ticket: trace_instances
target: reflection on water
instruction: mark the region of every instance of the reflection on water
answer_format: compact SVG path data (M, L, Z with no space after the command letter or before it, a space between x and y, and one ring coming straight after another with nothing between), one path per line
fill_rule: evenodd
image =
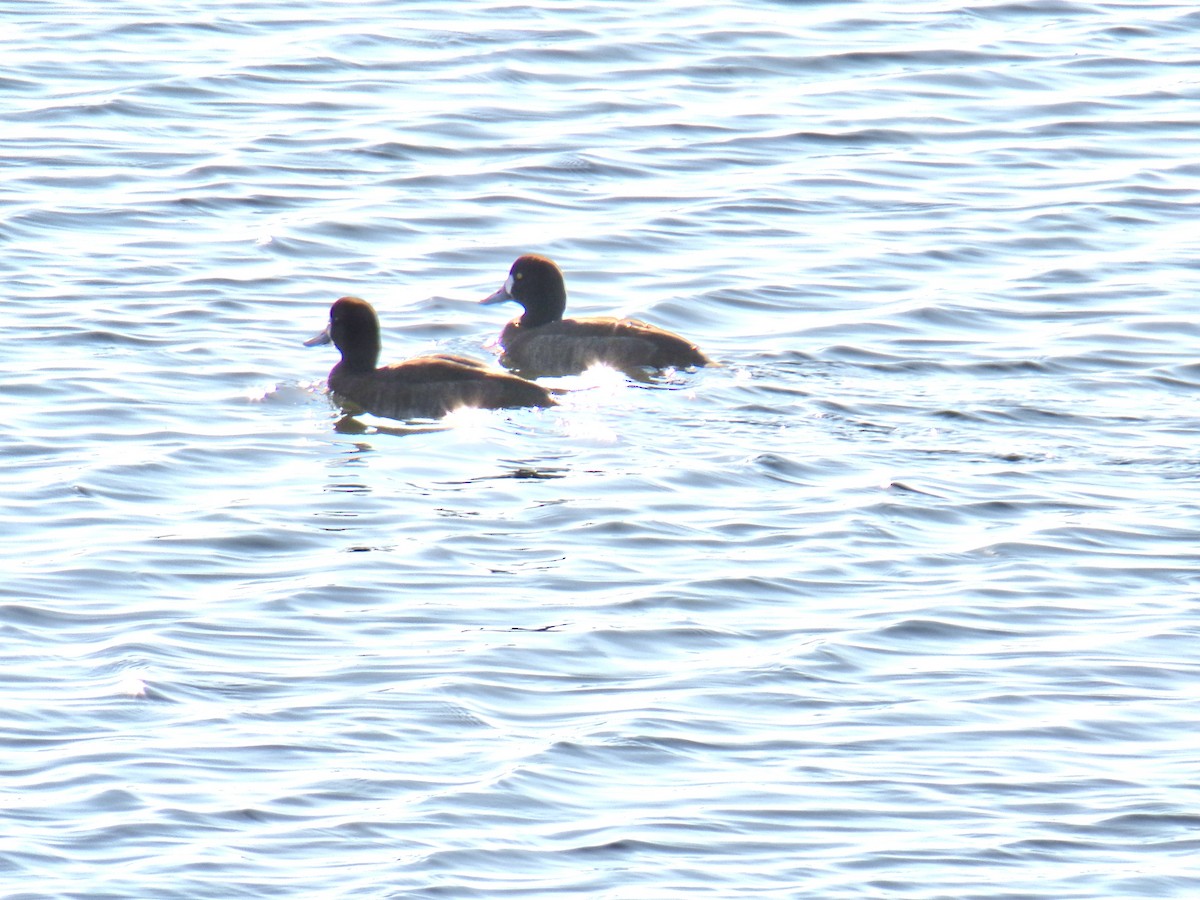
M353 415L344 415L334 423L334 430L341 434L355 435L374 434L385 434L395 436L403 436L413 434L424 434L447 430L453 425L447 424L440 425L431 423L425 424L388 425L382 423L369 425L361 421Z

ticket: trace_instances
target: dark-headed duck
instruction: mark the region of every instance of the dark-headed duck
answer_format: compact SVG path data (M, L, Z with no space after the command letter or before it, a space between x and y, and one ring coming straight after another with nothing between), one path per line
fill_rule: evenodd
M341 359L332 369L328 378L329 391L344 405L379 416L399 419L440 417L460 407L497 408L554 406L555 401L546 389L514 375L494 370L477 361L456 355L440 354L421 357L377 368L380 345L380 328L376 312L369 303L356 297L344 297L333 303L328 324L324 331L304 343L307 347L332 342L341 353Z
M514 262L504 286L481 301L484 305L512 300L524 307L524 314L509 322L501 332L499 342L504 351L500 361L505 365L533 376L576 374L599 362L626 371L648 367L655 368L705 366L712 363L698 347L680 336L638 320L607 317L564 319L566 291L562 272L552 260L538 255L523 255Z

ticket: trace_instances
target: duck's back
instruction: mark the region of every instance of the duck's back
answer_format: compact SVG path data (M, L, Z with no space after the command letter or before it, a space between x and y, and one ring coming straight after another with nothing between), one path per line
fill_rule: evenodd
M556 403L545 388L515 376L491 370L484 364L469 358L446 354L440 354L413 359L368 371L351 371L336 365L329 378L329 388L338 397L371 414L391 418L437 418L462 407L495 409L517 407L545 407Z
M559 375L579 373L593 365L602 364L624 370L646 367L658 368L704 366L711 363L699 348L681 336L638 320L609 317L590 317L577 319L562 319L530 328L522 327L519 319L509 323L502 332L501 343L504 349L503 364L522 371L542 375Z

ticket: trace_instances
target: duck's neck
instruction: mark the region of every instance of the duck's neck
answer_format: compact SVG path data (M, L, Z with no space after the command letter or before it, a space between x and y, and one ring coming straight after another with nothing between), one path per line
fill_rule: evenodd
M340 365L344 370L356 372L369 372L376 369L380 352L380 342L376 340L364 340L352 348L351 352L343 352Z
M520 318L520 323L523 328L533 328L561 320L565 312L566 302L565 289L558 289L545 294L538 298L538 302L525 308L525 312Z

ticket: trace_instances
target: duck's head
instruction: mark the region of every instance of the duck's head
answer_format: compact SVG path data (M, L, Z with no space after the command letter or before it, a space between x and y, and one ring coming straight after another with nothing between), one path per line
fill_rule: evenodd
M533 254L520 256L513 264L503 287L479 302L486 305L514 300L526 310L521 319L521 324L526 327L533 327L562 319L566 304L566 292L563 274L553 261L545 257Z
M380 329L377 315L370 303L357 297L347 296L337 300L331 305L329 322L323 331L304 342L304 346L316 346L332 342L342 354L342 362L349 368L357 370L372 370L376 367L380 350Z

